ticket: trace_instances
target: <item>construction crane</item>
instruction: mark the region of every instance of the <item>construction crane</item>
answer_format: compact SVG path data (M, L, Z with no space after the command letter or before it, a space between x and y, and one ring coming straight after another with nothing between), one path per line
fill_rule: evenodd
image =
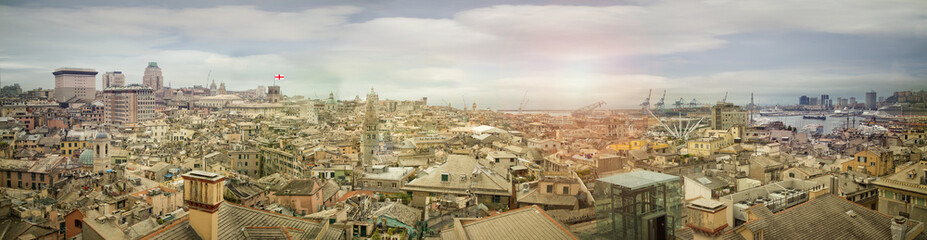
M658 111L658 112L662 112L664 109L664 101L666 93L666 91L665 89L662 96L660 99L655 105Z
M524 94L523 99L519 106L518 110L518 114L520 115L526 106L528 102L527 95L527 89Z
M598 101L598 102L588 105L573 111L572 116L576 117L588 115L600 107L605 105L607 103L603 101Z
M647 99L646 97L643 103L641 103L642 110L646 112L648 109L649 111L650 103L650 98L652 94L652 90L651 88L648 94Z
M451 108L451 104L444 99L442 99L442 102L447 105L448 108Z
M462 94L461 96L462 100L462 103L464 111L467 111L467 106L465 98Z
M724 99L723 97L722 102L726 102L728 96L728 92L725 92Z

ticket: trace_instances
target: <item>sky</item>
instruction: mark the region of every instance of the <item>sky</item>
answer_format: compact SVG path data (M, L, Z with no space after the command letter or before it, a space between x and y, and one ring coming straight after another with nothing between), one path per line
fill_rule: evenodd
M122 71L128 83L140 83L147 62L159 62L166 84L176 88L225 82L229 90L243 90L272 84L275 73L287 76L277 83L285 95L302 95L313 99L324 98L332 91L338 99L353 99L375 88L381 99L415 100L427 96L431 105L447 102L458 108L476 102L480 108L516 109L525 97L528 109L574 109L602 100L611 108L636 108L653 90L652 102L658 101L665 90L667 105L681 98L712 104L728 95L728 102L748 104L752 92L758 105L796 104L800 95L862 98L871 89L886 97L896 90L927 90L927 1L805 0L756 1L749 0L623 1L437 1L387 0L335 1L331 0L221 1L96 1L0 0L0 79L3 85L18 83L25 89L54 87L53 69L64 67L92 68L99 71L98 86L103 72Z

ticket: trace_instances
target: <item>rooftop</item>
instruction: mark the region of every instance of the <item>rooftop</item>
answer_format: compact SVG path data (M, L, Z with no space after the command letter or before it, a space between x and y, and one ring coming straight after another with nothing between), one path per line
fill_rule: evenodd
M637 189L672 181L678 181L680 177L643 170L638 170L638 171L610 176L597 179L597 181L600 181L620 186L631 189Z
M537 206L529 206L513 210L497 215L474 220L456 219L460 221L460 225L456 225L452 228L442 231L440 235L442 239L449 240L482 239L577 239L574 235L558 222L552 219L550 216Z

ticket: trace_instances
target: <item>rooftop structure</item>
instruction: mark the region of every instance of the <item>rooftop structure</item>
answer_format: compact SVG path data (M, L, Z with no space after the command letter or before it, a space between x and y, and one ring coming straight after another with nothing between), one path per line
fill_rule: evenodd
M682 227L681 212L683 200L681 181L680 177L648 171L640 170L601 178L595 180L595 193L594 197L596 201L597 237L613 239L671 239L675 231Z

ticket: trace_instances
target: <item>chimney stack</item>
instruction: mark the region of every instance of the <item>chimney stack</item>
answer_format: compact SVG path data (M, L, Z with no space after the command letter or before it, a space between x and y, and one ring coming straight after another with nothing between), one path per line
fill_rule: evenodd
M897 216L892 219L892 223L890 229L892 236L892 240L906 240L905 236L907 231L906 218L901 216Z
M218 211L220 206L223 202L224 184L226 177L218 174L209 172L195 170L182 175L184 182L184 201L190 207L189 218L190 225L201 238L207 240L218 240Z
M720 202L703 198L692 201L687 207L689 209L690 217L689 221L685 224L689 227L692 228L695 233L693 239L719 239L724 229L728 227L726 216L727 210L727 206Z

